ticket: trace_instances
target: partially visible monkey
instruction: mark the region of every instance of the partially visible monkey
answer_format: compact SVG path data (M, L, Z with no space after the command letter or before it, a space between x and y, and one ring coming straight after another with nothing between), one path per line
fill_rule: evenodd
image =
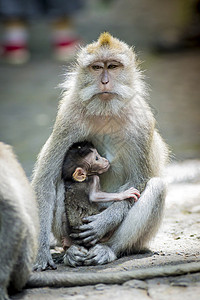
M133 205L128 201L120 201L108 204L107 208L99 214L87 217L87 224L81 225L79 229L83 232L76 235L84 244L89 237L90 242L99 241L89 251L88 255L83 258L77 248L68 249L68 254L75 262L82 258L85 264L103 264L111 261L122 255L133 253L147 247L149 241L155 234L162 218L165 196L165 184L161 176L168 157L168 149L155 127L155 120L146 99L147 90L137 63L133 48L113 37L108 33L103 33L97 41L81 49L78 55L76 66L64 85L66 90L60 103L57 117L52 133L40 153L36 164L32 183L38 198L41 225L39 250L37 260L36 269L56 268L49 250L51 228L58 233L61 223L65 191L63 181L61 177L62 164L66 150L75 142L86 140L91 141L100 154L108 159L111 165L110 169L102 175L101 182L102 189L107 192L115 192L124 191L133 186L141 192L140 200ZM99 242L104 235L112 230L116 230L111 238L104 244Z
M8 287L15 290L21 290L27 281L32 268L37 252L38 243L39 223L37 207L35 196L22 168L18 162L10 146L0 142L0 243L1 247L0 254L0 300L8 299L7 290Z
M73 144L67 152L64 159L62 170L62 176L65 186L65 209L63 223L63 234L67 227L66 217L65 214L67 215L68 224L70 232L83 224L84 218L98 213L104 209L98 205L102 202L119 201L131 198L137 201L140 196L139 191L133 188L133 187L125 191L118 193L108 193L100 191L100 181L98 175L102 174L108 170L110 166L108 160L100 156L96 149L94 147L92 143L85 141ZM75 240L70 241L67 236L64 235L63 240L63 248L66 250L72 243L75 244L79 242ZM108 240L113 232L111 232L101 239L101 242ZM73 238L73 234L69 235ZM91 246L89 242L88 246Z

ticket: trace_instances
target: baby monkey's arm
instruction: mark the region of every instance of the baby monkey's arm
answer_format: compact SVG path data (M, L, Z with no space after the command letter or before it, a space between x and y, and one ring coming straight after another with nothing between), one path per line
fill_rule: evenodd
M138 190L132 187L122 192L116 193L112 193L102 192L100 189L100 181L98 176L96 175L95 175L90 178L89 195L89 200L92 202L104 202L117 201L121 201L126 199L133 198L135 202L136 201L137 201L140 196L140 194Z

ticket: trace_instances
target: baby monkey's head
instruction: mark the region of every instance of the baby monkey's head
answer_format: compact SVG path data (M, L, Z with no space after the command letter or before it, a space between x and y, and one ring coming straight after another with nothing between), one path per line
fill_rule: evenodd
M66 153L63 163L62 172L62 177L64 181L72 181L72 180L80 182L84 181L88 176L97 174L101 174L107 171L110 166L109 161L105 158L101 157L95 148L93 144L87 141L79 142L73 144Z

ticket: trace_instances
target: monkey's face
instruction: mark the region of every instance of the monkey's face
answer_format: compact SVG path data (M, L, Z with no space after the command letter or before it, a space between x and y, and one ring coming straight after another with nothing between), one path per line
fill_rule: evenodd
M133 91L132 86L130 82L132 79L132 74L127 75L127 70L121 62L116 60L98 60L89 65L84 71L84 85L80 92L80 97L89 115L102 115L104 116L109 115L118 114L123 107L126 100L130 99L133 95Z
M101 61L97 61L90 65L89 68L91 75L94 79L95 80L98 91L94 96L96 96L103 101L107 101L112 99L117 96L117 93L115 89L115 82L119 76L123 69L123 65L119 62L117 61L104 61L106 62Z
M88 174L87 175L97 174L101 174L105 172L109 169L110 165L108 160L107 159L100 156L96 149L90 149L93 151L87 155L84 160L86 161L89 166L90 166L88 170Z

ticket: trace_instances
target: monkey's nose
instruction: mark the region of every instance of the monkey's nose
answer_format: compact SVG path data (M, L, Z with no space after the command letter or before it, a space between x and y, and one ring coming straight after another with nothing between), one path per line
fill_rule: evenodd
M107 84L109 83L109 80L102 80L101 83L106 85Z
M109 83L109 77L107 72L103 72L101 80L101 83L105 85Z

